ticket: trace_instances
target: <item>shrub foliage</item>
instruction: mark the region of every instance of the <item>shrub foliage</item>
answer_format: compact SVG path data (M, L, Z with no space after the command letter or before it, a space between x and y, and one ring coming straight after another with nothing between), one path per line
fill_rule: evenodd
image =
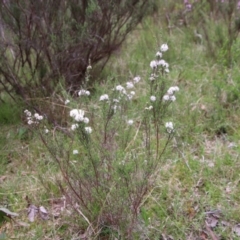
M123 42L129 32L133 30L146 14L152 5L152 1L138 0L111 0L107 1L97 0L71 0L67 1L63 0L56 1L52 0L34 1L7 0L0 3L0 32L1 36L0 45L1 58L0 59L0 86L2 90L6 92L14 99L15 93L25 100L49 96L55 91L59 83L72 93L77 89L84 85L85 74L90 60L92 66L99 64L101 70L113 52L117 50Z

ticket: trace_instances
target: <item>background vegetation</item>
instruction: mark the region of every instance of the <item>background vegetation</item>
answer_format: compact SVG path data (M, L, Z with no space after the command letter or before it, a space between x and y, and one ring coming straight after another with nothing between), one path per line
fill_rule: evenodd
M163 57L171 65L167 86L176 85L180 88L176 102L170 106L167 115L174 123L175 127L174 135L160 162L154 184L150 186L141 203L131 233L125 239L238 239L240 235L239 203L239 158L240 112L239 108L240 84L239 56L240 52L239 37L239 16L238 1L201 1L190 1L185 4L180 1L158 1L158 11L144 19L128 37L122 46L111 57L100 75L96 74L94 69L88 73L90 81L86 87L91 91L91 97L87 99L89 106L99 104L99 97L119 84L124 84L138 75L142 77L137 88L138 94L130 107L131 117L139 117L139 106L144 106L149 100L148 88L151 69L148 64L155 58L155 53L163 43L167 43L170 49ZM100 226L89 224L77 210L78 206L74 205L67 197L66 192L70 194L57 163L39 138L38 131L31 131L25 121L24 110L26 106L9 100L5 90L1 92L0 119L1 128L0 141L0 205L6 207L20 216L1 224L1 238L36 239L87 239L87 234L91 233L91 226L98 230L92 239L119 239L118 232L114 225L104 224ZM60 86L60 93L46 99L42 97L43 107L48 108L53 102L56 110L53 115L66 124L57 125L64 131L69 120L69 112L74 106L83 107L83 102ZM55 127L50 129L49 141L61 138L57 143L61 143L60 148L75 149L79 145L69 144L68 137L59 134ZM33 222L29 222L30 205L43 206L48 210L49 220L44 220L36 214ZM114 206L120 206L121 198L117 197L109 206L108 212L114 213L120 211ZM71 151L57 154L63 163ZM129 217L131 213L123 208L125 217ZM70 99L70 105L63 104L66 99ZM99 210L91 205L93 214ZM88 63L88 56L85 61L85 71ZM99 136L95 136L93 140L98 141ZM126 229L123 223L120 229ZM48 62L44 62L49 70ZM23 71L19 64L19 72ZM128 137L121 135L121 139ZM6 52L6 47L1 50ZM29 69L23 69L28 73ZM87 155L81 155L82 159ZM135 136L136 131L131 133Z

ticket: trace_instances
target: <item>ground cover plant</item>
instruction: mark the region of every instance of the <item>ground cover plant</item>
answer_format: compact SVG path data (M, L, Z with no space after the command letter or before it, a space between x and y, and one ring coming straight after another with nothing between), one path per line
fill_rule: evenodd
M211 20L211 14L206 20L208 35L198 30L202 37L202 42L195 34L190 11L185 12L185 5L168 1L160 4L168 14L167 22L164 14L156 15L147 19L130 35L122 49L111 59L98 84L94 84L89 88L79 88L77 99L65 93L58 102L61 106L60 116L66 120L61 129L49 125L45 118L32 109L20 109L24 125L13 120L17 111L1 111L0 200L1 208L8 208L14 215L4 216L4 222L1 226L1 238L38 239L238 239L240 234L239 229L239 124L239 95L238 38L234 42L230 66L225 63L225 55L217 54L226 50L224 46L214 49L218 57L208 55L209 49L208 36L213 36L217 25L221 23L225 27L226 21L220 17L215 25ZM161 74L154 80L157 62L160 55L169 65L169 73ZM177 12L187 14L188 26L179 24ZM168 52L161 51L155 56L156 51L164 44L162 50L169 46ZM165 93L179 89L181 90L173 95ZM169 101L172 96L176 96L176 102ZM189 1L193 12L195 4ZM89 80L93 76L89 67Z

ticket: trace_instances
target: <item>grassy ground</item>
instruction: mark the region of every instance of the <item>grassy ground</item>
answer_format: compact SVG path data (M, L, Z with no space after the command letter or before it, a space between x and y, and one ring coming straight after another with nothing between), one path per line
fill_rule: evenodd
M141 239L239 239L240 235L240 213L239 203L240 199L239 178L240 163L239 159L240 149L240 128L239 124L240 118L239 102L240 94L240 72L237 61L231 68L227 68L215 59L207 57L207 50L206 42L200 43L196 42L191 29L179 26L172 29L170 33L160 19L151 19L146 20L136 31L131 34L122 48L111 60L102 75L102 81L107 79L110 86L114 80L123 83L139 74L142 79L138 90L144 95L137 98L137 102L146 101L145 91L150 71L149 66L150 61L154 59L156 51L162 43L168 43L169 49L165 56L170 65L170 85L177 85L180 89L176 103L170 107L169 117L176 125L175 134L161 163L153 188L147 193L141 206L140 217L144 224L139 224L144 232ZM24 125L16 120L17 111L8 111L9 107L1 106L0 159L0 206L6 206L13 211L19 214L15 221L10 221L2 226L1 231L6 233L8 239L79 239L79 233L76 229L78 224L72 217L72 210L64 207L67 203L56 184L56 178L59 182L62 178L57 166L37 136L29 132ZM50 219L46 221L37 218L33 223L29 222L27 215L27 203L26 196L34 205L46 207L50 213ZM133 117L139 111L133 107L132 112Z

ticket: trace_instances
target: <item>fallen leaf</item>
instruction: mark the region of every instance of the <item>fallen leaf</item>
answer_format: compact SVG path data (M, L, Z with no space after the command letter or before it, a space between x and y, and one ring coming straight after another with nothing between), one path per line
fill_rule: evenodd
M34 222L35 217L38 212L38 208L34 205L29 205L28 210L28 218L30 222Z
M49 218L47 210L42 206L40 206L39 209L40 217L44 220L48 220Z
M240 224L235 225L233 228L234 233L235 232L237 236L240 236Z
M11 217L14 216L18 216L18 214L10 211L9 209L1 207L0 209L0 213L1 212L7 216Z
M222 222L221 220L221 224L226 227L230 227L231 225L231 223L223 220Z
M212 240L220 240L218 238L208 225L207 221L206 223L205 221L206 227L206 229L210 236L211 236Z
M219 219L219 218L213 215L208 215L210 216L206 217L206 223L208 226L209 227L213 228L217 226Z

